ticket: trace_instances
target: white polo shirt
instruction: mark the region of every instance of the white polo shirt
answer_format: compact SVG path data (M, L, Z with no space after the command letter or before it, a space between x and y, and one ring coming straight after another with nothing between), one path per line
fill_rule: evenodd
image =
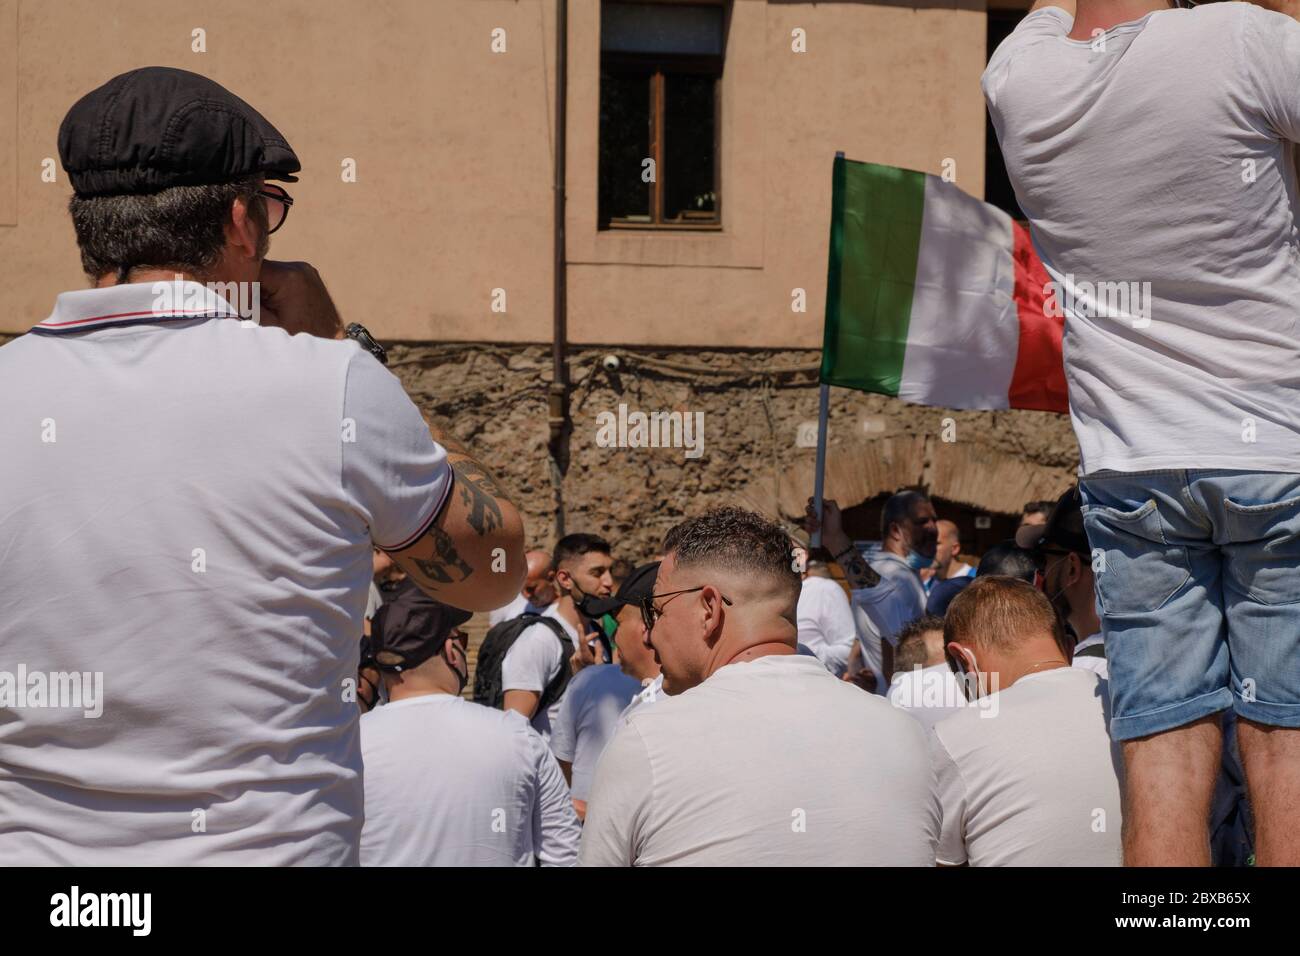
M150 283L63 293L50 317L0 354L0 670L102 673L102 714L4 700L5 675L0 672L0 858L10 865L351 864L357 862L363 805L357 707L352 695L374 543L394 550L424 534L452 490L446 457L396 378L357 345L243 323L222 297L186 283L202 304L183 313L157 312Z

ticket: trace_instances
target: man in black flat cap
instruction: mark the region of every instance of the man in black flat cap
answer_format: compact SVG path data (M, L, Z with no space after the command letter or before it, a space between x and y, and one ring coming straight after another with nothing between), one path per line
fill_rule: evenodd
M427 597L407 580L375 615L371 637L372 654L388 693L389 702L361 718L361 738L365 767L365 823L361 837L361 864L367 866L567 866L576 862L581 832L560 767L541 736L516 711L500 711L461 698L468 679L468 639L458 628L471 616Z
M61 293L49 318L0 350L0 442L5 510L0 517L0 660L21 662L41 687L102 686L102 712L84 706L84 694L8 694L0 681L0 860L19 865L347 864L356 862L363 811L355 683L373 544L390 553L415 584L458 608L490 610L518 594L525 567L519 513L479 464L431 428L377 355L340 336L341 321L316 271L306 264L267 262L268 236L283 225L291 200L280 182L292 182L301 164L283 136L252 107L210 79L180 70L149 67L118 76L73 105L59 131L59 152L75 192L70 208L89 289ZM251 300L273 324L243 321L235 304ZM23 570L3 556L22 553ZM260 281L260 299L244 290Z

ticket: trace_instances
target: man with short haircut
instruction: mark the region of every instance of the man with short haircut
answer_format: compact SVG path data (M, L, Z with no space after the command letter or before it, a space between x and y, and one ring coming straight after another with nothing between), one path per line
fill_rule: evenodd
M361 836L361 865L370 866L569 866L576 862L580 831L559 766L542 739L518 713L498 711L461 698L468 676L468 638L459 628L471 615L431 600L409 583L377 613L372 639L373 656L388 692L389 703L361 718L361 746L365 767L365 822Z
M902 490L887 499L881 515L881 548L866 559L843 530L839 506L832 499L823 501L822 544L842 566L849 582L863 661L877 676L878 687L885 688L893 670L893 655L898 633L904 626L925 613L926 593L919 571L933 563L939 539L935 509L927 496L916 490ZM817 523L813 500L809 499L807 511L808 530L815 530Z
M1050 285L1050 308L1064 319L1064 352L1071 413L1078 441L1085 529L1092 546L1103 551L1107 570L1096 577L1113 702L1112 733L1125 744L1128 821L1126 862L1136 865L1209 865L1207 821L1222 748L1221 713L1233 709L1254 807L1260 865L1300 865L1300 829L1293 824L1300 797L1300 434L1300 360L1295 145L1300 139L1300 23L1251 3L1205 3L1174 10L1167 0L1077 0L1039 1L990 58L981 82L1008 172Z
M967 704L961 687L948 665L944 644L944 621L940 617L926 615L909 624L900 632L895 672L887 695L891 704L903 710L927 728Z
M799 575L791 566L791 540L781 527L752 512L723 507L675 527L667 537L653 597L643 603L648 640L663 668L666 698L634 711L620 726L597 766L580 857L582 865L932 865L938 818L922 728L884 702L832 677L816 659L796 654Z
M1025 527L1040 526L1045 524L1055 502L1047 500L1030 501L1025 505L1017 532Z
M11 558L0 577L0 659L35 671L101 673L108 697L97 720L75 709L0 708L0 859L8 865L343 865L357 862L363 798L355 689L373 546L388 551L415 583L458 607L485 611L515 594L523 577L523 527L517 511L481 465L426 420L376 354L343 337L343 324L319 274L309 264L268 261L269 236L285 223L292 199L278 181L292 184L301 165L283 135L248 104L209 78L175 68L147 67L116 77L74 103L59 130L59 154L74 193L68 208L89 287L59 294L51 316L0 349L1 554L29 556L19 574ZM258 306L260 325L233 305Z
M975 567L961 560L961 549L960 532L958 526L952 521L941 519L936 522L937 534L936 554L933 566L934 573L927 585L927 593L939 582L944 580L974 577L976 572Z
M974 703L936 724L931 737L943 823L937 859L941 865L1002 866L1121 866L1121 767L1119 750L1108 735L1108 704L1098 675L1069 665L1060 620L1046 598L1029 583L1010 577L980 576L952 602L945 620L944 639Z
M592 610L599 615L617 615L615 663L592 665L575 675L566 690L552 731L551 746L570 784L575 807L580 818L585 818L586 804L597 763L621 715L637 701L642 701L642 691L660 673L652 654L644 645L640 606L653 592L659 562L652 562L632 571L614 596L593 602Z
M539 614L552 604L556 598L551 554L542 550L531 550L526 553L526 574L522 590L510 603L489 613L489 628L527 613Z
M593 622L601 616L593 602L609 596L613 590L610 546L601 538L592 534L576 533L563 537L555 547L552 565L554 585L561 596L543 611L543 616L557 619L569 640L565 646L552 628L540 622L525 629L506 652L501 669L504 709L517 711L532 722L533 726L549 743L553 724L563 700L563 692L545 708L539 708L543 693L564 667L580 668L605 661L601 632Z

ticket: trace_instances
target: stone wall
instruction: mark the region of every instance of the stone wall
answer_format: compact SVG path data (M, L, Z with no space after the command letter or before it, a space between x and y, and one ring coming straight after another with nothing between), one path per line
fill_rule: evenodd
M664 533L682 518L718 504L755 501L754 486L779 475L787 482L810 475L814 448L799 446L817 417L816 350L636 350L576 348L570 355L572 437L569 467L562 483L566 530L598 533L616 543L616 554L635 560L655 553ZM552 371L550 348L540 345L394 345L389 364L426 414L444 423L493 469L524 511L530 547L550 547L556 534L556 481L548 454L547 393ZM1035 473L1041 496L1061 491L1072 478L1078 451L1067 417L1037 412L962 412L908 405L887 397L833 389L829 454L871 455L872 443L899 437L940 436L947 424L949 439L1021 461ZM603 447L600 427L618 416L620 403L629 411L703 413L703 452L689 459L683 447ZM783 500L800 499L812 491L808 488L785 489ZM602 367L603 357L618 356L620 368L612 373Z
M664 533L684 517L721 503L754 503L753 486L781 478L787 502L808 495L813 448L800 446L800 425L806 433L817 417L816 350L650 350L609 347L574 349L570 354L572 432L569 467L562 483L566 531L588 531L609 537L619 554L635 561L656 551ZM549 548L556 536L557 476L548 456L547 397L552 368L549 346L463 343L391 345L390 366L423 411L460 437L494 472L524 512L530 547ZM830 423L830 456L872 456L875 441L942 434L947 419L958 443L1022 462L1049 494L1071 481L1078 451L1066 417L1038 412L962 412L908 405L890 398L833 388ZM620 402L630 411L703 414L703 453L691 459L681 447L604 447L598 442L603 413L617 417ZM618 356L620 369L611 373L601 366L606 355Z

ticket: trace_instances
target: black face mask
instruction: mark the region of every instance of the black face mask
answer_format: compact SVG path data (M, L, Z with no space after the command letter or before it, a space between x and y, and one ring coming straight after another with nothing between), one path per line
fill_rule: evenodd
M575 581L572 588L572 592L581 596L579 597L575 596L574 601L575 605L581 614L590 620L596 619L598 615L595 611L592 602L599 600L595 596L588 594L582 590Z
M466 659L466 667L463 671L454 665L448 657L444 654L444 661L452 671L456 674L458 681L457 697L462 694L468 682L468 663Z

